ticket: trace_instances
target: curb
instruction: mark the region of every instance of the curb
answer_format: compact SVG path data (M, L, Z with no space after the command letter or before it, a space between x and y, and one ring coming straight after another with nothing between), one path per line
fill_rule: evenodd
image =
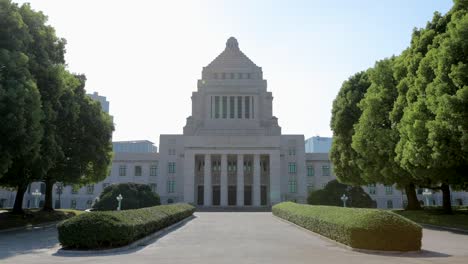
M125 251L136 248L142 246L146 246L149 242L174 229L185 224L196 217L193 214L192 216L186 218L170 226L166 227L162 229L124 246L116 248L105 249L99 250L69 250L61 248L57 250L57 252L53 255L64 256L90 255L99 255L104 254L117 253Z
M33 230L42 229L54 226L64 220L60 220L60 221L47 222L36 225L24 226L17 227L1 230L0 229L0 234L14 231L29 230Z
M468 234L468 230L464 229L456 228L452 227L440 226L428 224L417 223L420 225L425 228L429 229L433 229L441 231L450 231L457 232L461 233Z
M272 214L276 219L282 222L289 224L321 238L322 239L335 244L340 247L348 250L362 253L373 254L389 254L393 255L402 254L419 254L423 252L422 250L414 251L390 251L376 250L364 249L354 248L352 247L319 234L300 226L292 222L286 220L277 216Z

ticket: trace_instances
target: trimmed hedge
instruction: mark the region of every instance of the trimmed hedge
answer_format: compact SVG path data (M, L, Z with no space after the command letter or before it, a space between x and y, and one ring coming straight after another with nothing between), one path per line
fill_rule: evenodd
M182 220L192 215L196 208L188 204L174 204L172 205L164 205L131 210L119 211L92 212L79 215L63 222L58 225L58 232L59 240L63 247L67 248L84 249L95 249L117 247L126 245L145 236L162 229Z
M285 202L273 206L272 211L274 215L294 223L309 230L354 248L360 249L394 251L415 251L421 249L422 229L419 225L411 221L392 212L377 209L349 208L329 206L315 206Z

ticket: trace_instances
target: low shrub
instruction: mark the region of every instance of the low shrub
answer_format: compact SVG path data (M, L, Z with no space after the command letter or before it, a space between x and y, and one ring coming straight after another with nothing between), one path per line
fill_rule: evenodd
M415 251L421 249L422 230L421 226L411 221L392 212L377 209L349 208L329 206L317 206L298 204L289 202L285 202L273 206L272 211L274 215L294 223L311 231L315 232L331 239L347 245L353 248L373 250L396 251Z
M160 205L160 199L159 195L153 192L149 186L145 184L131 183L121 183L119 184L113 184L105 188L99 197L99 200L93 205L93 209L100 211L109 211L116 210L118 203L116 198L120 193L123 197L121 204L121 210L135 209Z
M88 249L95 249L115 247L126 245L145 236L162 229L186 218L192 215L196 208L188 204L174 204L121 211L110 211L85 213L65 221L58 225L58 234L59 240L63 247L67 248Z

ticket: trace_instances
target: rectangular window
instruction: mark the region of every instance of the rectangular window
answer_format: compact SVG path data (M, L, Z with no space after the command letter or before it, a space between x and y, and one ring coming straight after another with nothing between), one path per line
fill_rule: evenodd
M87 194L93 194L94 192L94 185L90 184L92 185L87 185Z
M231 96L229 97L230 105L230 117L232 120L235 116L235 103L234 101L235 97Z
M87 208L91 208L92 206L92 200L87 200Z
M71 193L74 194L78 194L80 187L77 185L72 185L71 188L72 186L71 191Z
M289 148L288 151L289 156L295 156L296 154L296 150L293 146L292 148Z
M385 186L385 190L387 195L392 195L393 193L393 187L391 186Z
M119 168L119 176L126 176L126 165L120 165Z
M310 192L314 191L314 185L313 184L309 184L308 186L308 190L309 194Z
M167 183L167 192L170 193L174 193L175 191L175 181L173 180L169 180Z
M307 176L314 176L315 172L314 174L314 167L312 165L308 165L310 166L307 166Z
M43 194L45 194L46 190L46 184L44 183L40 183L40 192Z
M134 171L134 175L137 176L142 176L142 167L140 166L135 166Z
M69 206L73 209L76 209L77 203L75 199L72 199L71 201L71 205Z
M227 96L223 96L222 99L222 118L225 119L227 118Z
M288 165L288 172L291 173L296 173L296 163L294 162L290 162Z
M376 185L374 184L369 184L368 186L369 190L369 194L375 195L376 193Z
M152 192L156 193L157 189L157 184L153 183L149 184L150 187Z
M251 110L251 114L253 120L254 117L254 98L252 95L251 99L252 97Z
M156 165L151 165L150 168L150 176L157 176L157 174L158 166Z
M323 165L322 168L322 176L330 176L330 166L328 165Z
M213 119L213 96L210 96L210 118Z
M250 118L250 98L249 96L245 96L245 118L248 119Z
M237 117L238 119L242 119L242 96L238 96L237 99Z
M292 193L296 193L297 191L297 182L294 180L290 180L288 184L289 188L289 192Z
M168 165L168 173L172 173L171 174L175 173L175 162L169 162Z
M220 98L219 96L215 96L215 117L216 119L219 118L220 102Z

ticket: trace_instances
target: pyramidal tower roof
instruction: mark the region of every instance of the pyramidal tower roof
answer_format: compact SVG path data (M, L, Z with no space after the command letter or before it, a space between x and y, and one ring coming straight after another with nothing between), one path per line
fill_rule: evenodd
M227 72L235 72L233 71L242 72L249 72L258 71L259 67L248 58L239 48L238 42L235 37L230 37L227 41L225 50L214 59L209 65L205 67L205 70L212 72L220 72L222 71Z

